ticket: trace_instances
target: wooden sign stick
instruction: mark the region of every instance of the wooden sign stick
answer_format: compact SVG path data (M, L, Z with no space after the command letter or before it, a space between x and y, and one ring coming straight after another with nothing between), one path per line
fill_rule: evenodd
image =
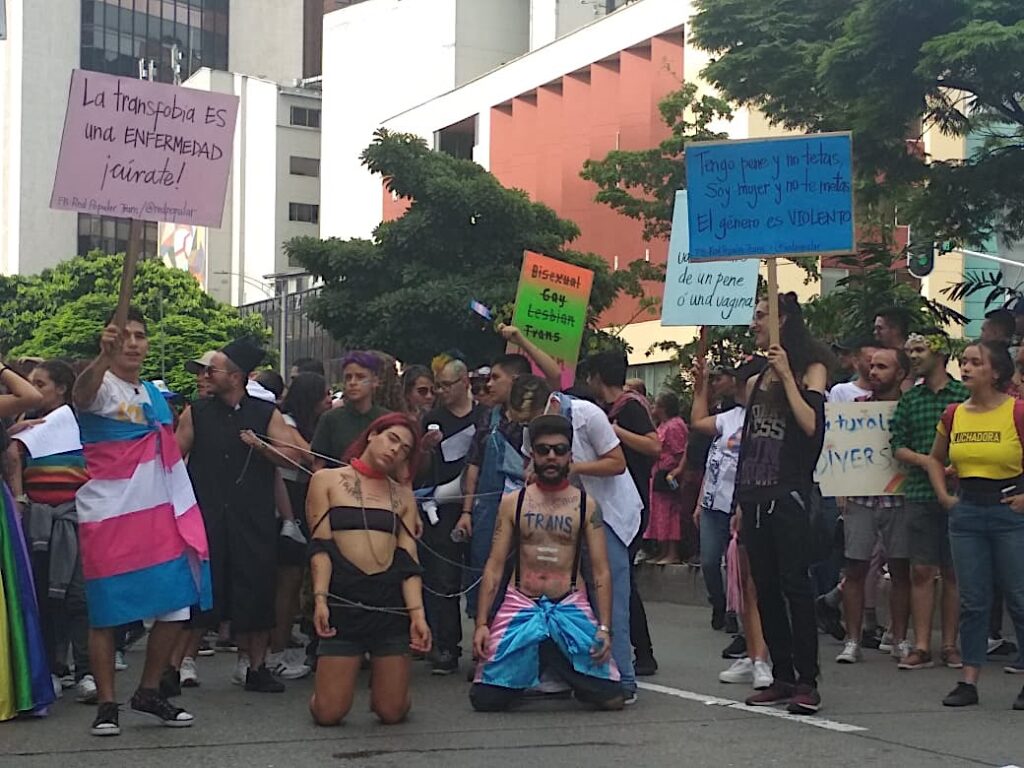
M113 324L123 331L126 325L128 312L133 292L133 285L141 248L143 222L138 219L132 219L127 252L124 260L118 304L115 312Z
M780 344L780 329L777 268L777 260L770 257L767 261L767 272L768 294L767 298L769 313L769 321L770 345L775 346Z

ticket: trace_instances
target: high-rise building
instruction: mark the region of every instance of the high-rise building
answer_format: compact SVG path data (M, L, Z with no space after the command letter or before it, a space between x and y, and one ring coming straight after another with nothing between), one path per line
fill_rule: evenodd
M149 77L160 82L181 82L203 67L222 71L231 69L278 82L293 83L303 76L303 0L25 0L7 0L7 40L0 40L0 133L0 273L35 273L71 256L97 248L113 253L127 249L129 220L49 210L48 205L64 121L65 99L72 69L81 68L131 77ZM157 253L157 222L145 225L145 253Z

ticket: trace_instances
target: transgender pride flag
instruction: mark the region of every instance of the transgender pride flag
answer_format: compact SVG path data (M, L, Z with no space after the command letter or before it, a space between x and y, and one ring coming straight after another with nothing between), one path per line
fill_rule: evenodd
M82 440L90 479L77 493L80 547L91 626L111 627L176 611L193 605L208 610L212 604L209 553L204 523L174 435L170 409L156 387L147 381L144 385L151 402L143 407L148 424L138 424L87 413L79 414Z

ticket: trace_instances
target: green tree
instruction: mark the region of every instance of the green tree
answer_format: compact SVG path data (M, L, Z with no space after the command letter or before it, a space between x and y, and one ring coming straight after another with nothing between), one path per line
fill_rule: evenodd
M36 276L0 277L0 297L5 308L0 323L0 350L13 357L35 356L74 359L91 358L97 354L99 331L117 304L123 256L95 253L70 259ZM236 338L249 334L265 341L270 335L260 316L241 317L236 309L212 299L186 271L166 267L158 260L141 261L134 285L133 303L143 312L149 326L150 352L142 373L145 378L164 378L172 389L190 396L195 391L194 376L186 372L183 364L209 349L215 349Z
M804 131L853 130L859 199L869 201L884 198L901 203L901 219L911 224L917 241L947 240L979 246L994 234L1010 240L1024 238L1024 187L1018 182L1024 173L1024 4L1016 0L767 0L698 0L692 31L697 44L715 56L702 74L730 101L760 109L773 123ZM939 161L908 150L907 140L920 138L923 128L934 126L947 135L980 139L980 149L964 161Z
M506 188L478 164L429 149L420 137L380 130L362 156L364 166L383 177L387 190L410 203L404 216L378 225L371 240L298 238L285 245L290 257L325 281L321 296L311 305L310 316L346 347L385 349L403 361L424 361L443 350L458 348L472 361L487 359L503 349L503 343L488 324L468 309L470 300L481 301L506 321L511 315L524 250L541 253L595 271L584 348L609 341L595 331L598 317L623 290L638 298L643 296L641 278L654 276L642 261L614 273L601 256L575 251L567 246L580 235L576 224L558 217L548 206L531 201L524 191Z

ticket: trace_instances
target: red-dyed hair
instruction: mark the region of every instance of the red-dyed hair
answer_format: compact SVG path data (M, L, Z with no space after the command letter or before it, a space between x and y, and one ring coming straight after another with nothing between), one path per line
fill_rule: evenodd
M349 462L353 459L360 458L367 448L370 436L375 434L379 434L393 427L399 427L407 429L412 435L412 447L406 462L409 478L415 478L420 460L420 442L422 435L421 429L418 423L402 413L395 412L384 415L376 419L358 439L351 445L343 458Z

